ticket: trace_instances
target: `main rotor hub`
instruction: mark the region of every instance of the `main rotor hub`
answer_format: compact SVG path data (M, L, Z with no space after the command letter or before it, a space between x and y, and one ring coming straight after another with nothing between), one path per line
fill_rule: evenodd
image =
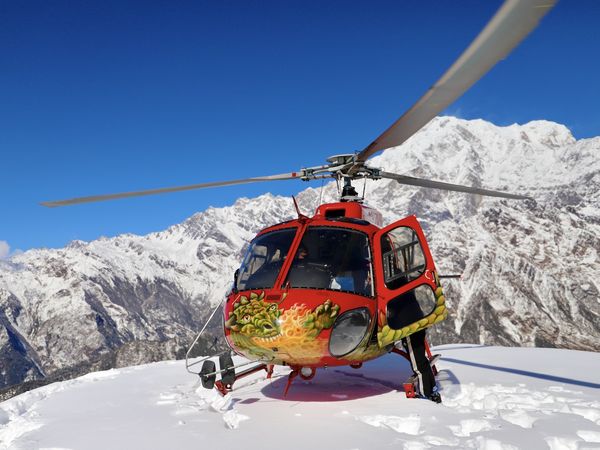
M377 180L381 178L381 170L376 168L372 168L365 165L364 162L357 160L357 154L340 154L331 156L327 160L328 164L320 166L305 168L302 169L302 174L301 179L306 181L311 180L327 178L335 178L339 180L344 179L344 184L340 200L342 201L350 201L361 202L365 199L358 195L357 191L351 184L352 180L365 178Z
M303 168L301 178L306 181L321 178L327 178L331 177L340 179L341 178L353 180L362 178L377 179L381 178L380 169L372 168L365 165L364 162L357 160L357 154L341 154L330 156L327 160L328 164L314 167Z

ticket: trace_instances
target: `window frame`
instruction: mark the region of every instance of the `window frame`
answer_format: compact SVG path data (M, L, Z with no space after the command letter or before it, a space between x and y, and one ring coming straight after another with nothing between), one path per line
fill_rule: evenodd
M298 243L295 249L293 257L283 279L283 285L285 289L303 289L324 291L356 295L367 298L372 299L376 298L375 279L375 275L373 261L373 251L371 238L369 233L352 227L334 226L323 224L307 225L302 231L301 236L298 237ZM351 233L355 233L364 237L368 251L368 269L367 274L370 278L370 293L368 294L351 290L315 287L297 286L296 287L289 285L289 278L294 268L298 252L303 245L305 236L311 231L320 229L329 230L338 230ZM335 277L335 276L332 277L332 281Z
M286 258L289 258L290 253L294 248L294 243L298 235L299 227L293 226L274 230L259 234L251 241L249 246L240 265L238 274L235 279L234 288L236 292L251 290L272 289L277 286L277 281L285 267ZM271 286L262 286L240 287L241 278L244 273L241 268L247 267L247 261L254 249L258 241L272 235L280 233L290 233L291 235L289 246L285 255L280 256L281 265L279 267L277 273L274 278ZM267 253L264 257L264 262L244 280L244 284L266 264L270 264L268 252L268 246L263 246L267 248ZM279 249L276 249L273 255L275 255Z
M421 241L417 232L414 228L404 225L400 225L382 234L380 238L380 245L382 249L381 256L381 261L383 269L383 277L385 285L388 289L397 289L417 279L424 274L427 268L427 259ZM411 235L411 241L396 248L394 244L394 239L390 238L389 234L401 228L410 231ZM402 285L394 286L393 282L399 279L404 276L406 281ZM383 252L383 243L386 238L390 247L388 251ZM415 256L419 259L420 264L414 264ZM389 267L392 265L396 267ZM416 274L410 275L416 272Z

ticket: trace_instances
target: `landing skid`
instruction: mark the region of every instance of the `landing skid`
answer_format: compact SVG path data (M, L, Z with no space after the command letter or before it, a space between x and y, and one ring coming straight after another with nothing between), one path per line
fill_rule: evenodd
M236 381L255 373L265 370L267 379L271 379L274 368L274 364L250 362L241 364L234 366L230 354L219 355L219 370L216 370L215 362L209 359L204 360L202 368L198 373L203 387L207 389L211 389L216 388L219 393L224 396L233 390L233 386ZM306 381L313 379L316 373L316 368L310 367L291 366L292 370L289 374L286 386L284 392L284 397L286 397L293 381L298 376ZM248 367L242 371L236 373L236 370L243 367ZM359 368L361 365L354 365L353 368ZM218 375L222 377L218 380L216 379ZM256 364L249 368L251 364Z
M238 380L263 370L266 371L266 378L271 379L274 368L274 364L250 362L234 365L229 353L219 355L219 365L220 369L216 371L216 366L214 361L206 359L199 374L203 388L210 389L216 388L219 393L224 396L233 390L234 383ZM289 373L284 393L284 397L286 397L294 380L298 377L306 381L313 379L316 373L316 368L310 367L291 366L291 372ZM417 378L413 375L403 383L404 392L407 398L417 398L416 388ZM440 354L431 354L428 344L426 346L427 356L435 377L439 373L435 365L441 356ZM391 352L401 355L410 362L410 356L403 350L394 347ZM355 369L361 369L362 363L350 365ZM235 370L243 367L248 367L237 374ZM216 379L218 375L222 377L218 380ZM252 363L257 365L249 367Z
M221 395L225 396L226 395L233 390L233 383L238 380L260 371L265 370L267 374L265 378L270 379L273 372L273 365L263 363L253 367L251 367L237 374L234 374L234 378L232 380L230 384L222 378L221 380L215 382L215 387Z

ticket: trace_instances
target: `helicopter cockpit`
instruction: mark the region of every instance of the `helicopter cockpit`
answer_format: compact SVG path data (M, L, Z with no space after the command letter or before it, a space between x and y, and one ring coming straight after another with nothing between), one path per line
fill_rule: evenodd
M319 226L309 226L305 230L285 279L282 285L290 288L321 289L339 291L373 297L373 278L369 240L366 233L346 228ZM282 269L297 231L296 227L262 234L252 242L235 278L235 287L237 291L273 288L279 274Z
M303 236L297 253L287 275L285 284L293 288L325 289L342 291L367 296L373 296L371 260L367 234L358 231L345 228L315 226L307 228Z

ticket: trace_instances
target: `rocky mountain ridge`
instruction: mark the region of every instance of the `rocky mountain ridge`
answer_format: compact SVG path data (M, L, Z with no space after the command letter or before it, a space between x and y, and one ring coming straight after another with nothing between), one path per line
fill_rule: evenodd
M536 200L514 201L406 187L389 180L368 181L366 191L367 203L382 211L386 224L415 213L425 229L439 272L464 274L461 281L447 281L445 288L451 313L449 319L432 329L430 338L437 343L468 342L505 345L551 346L600 351L600 138L576 140L565 126L545 121L502 127L480 120L469 121L444 116L434 120L399 148L391 149L372 159L370 165L392 172L526 194ZM164 231L143 236L124 235L87 242L75 241L62 249L35 249L0 262L0 387L48 377L72 367L93 364L124 365L179 356L228 289L244 247L260 229L296 216L291 199L266 194L252 199L242 198L229 208L210 208ZM301 210L311 214L319 202L337 199L335 182L321 189L307 188L297 196Z

